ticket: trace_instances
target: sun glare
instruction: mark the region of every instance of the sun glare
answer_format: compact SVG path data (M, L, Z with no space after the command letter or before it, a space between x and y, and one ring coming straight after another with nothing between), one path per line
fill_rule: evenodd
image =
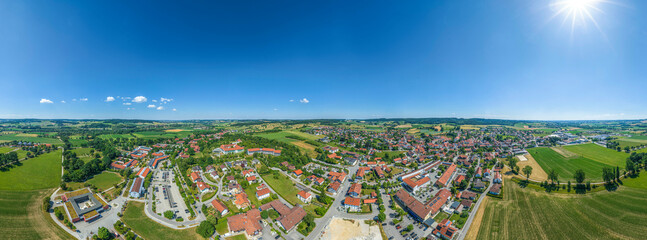
M567 24L571 25L571 33L579 25L586 26L589 22L593 24L600 32L601 30L594 16L597 13L604 13L599 7L600 4L610 2L606 0L557 0L550 5L556 12L553 17L559 16L563 16L563 24Z

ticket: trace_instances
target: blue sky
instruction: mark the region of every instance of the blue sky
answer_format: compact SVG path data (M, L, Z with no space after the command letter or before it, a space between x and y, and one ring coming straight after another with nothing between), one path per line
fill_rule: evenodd
M557 11L553 1L502 0L498 1L458 1L191 1L182 3L159 1L1 1L0 6L0 118L135 118L139 119L316 118L435 117L476 117L514 119L622 119L647 117L647 80L647 7L647 1L618 0L597 5L604 13L591 11L598 27L590 20L578 21L573 28L565 15L553 16ZM132 102L137 95L145 97L146 101ZM162 104L160 98L173 99Z

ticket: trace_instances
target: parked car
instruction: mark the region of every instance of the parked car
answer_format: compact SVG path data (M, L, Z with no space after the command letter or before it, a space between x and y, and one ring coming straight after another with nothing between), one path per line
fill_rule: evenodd
M399 230L401 227L400 225L397 225L396 228L397 229Z

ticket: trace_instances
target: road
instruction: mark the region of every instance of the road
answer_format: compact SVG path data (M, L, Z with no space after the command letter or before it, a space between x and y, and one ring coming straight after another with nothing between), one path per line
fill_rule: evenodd
M470 228L474 218L483 200L487 197L487 192L488 194L489 190L493 184L493 180L494 180L493 174L491 174L491 175L488 187L486 188L477 201L472 209L472 212L470 213L468 218L458 235L457 240L463 240L465 237ZM494 167L492 167L491 172L494 173Z

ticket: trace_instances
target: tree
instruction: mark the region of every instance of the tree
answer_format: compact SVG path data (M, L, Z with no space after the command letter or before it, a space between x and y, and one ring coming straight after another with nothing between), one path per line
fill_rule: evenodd
M97 238L101 240L107 240L112 239L112 235L107 228L104 227L100 227L97 234Z
M196 232L200 235L205 238L208 238L214 234L215 230L215 228L213 224L208 221L204 221L200 223L200 225L196 228Z
M575 171L574 177L576 181L578 184L582 184L585 180L585 172L581 169L579 169Z
M511 168L513 172L518 173L518 168L517 164L519 160L517 158L513 157L509 157L508 159L510 167Z
M629 158L626 161L626 167L627 171L631 174L634 174L635 169L635 165L633 161Z
M551 184L555 184L553 183L558 180L558 173L553 169L551 169L548 174L548 178L551 180Z
M270 216L269 215L268 211L262 211L261 213L261 217L262 219L266 219Z
M377 217L379 222L384 222L386 219L386 214L384 213L379 213Z
M171 211L169 210L164 212L164 216L168 219L172 219L174 217L174 213Z
M523 172L526 176L527 177L527 181L528 181L533 169L532 168L532 167L528 165L529 166L525 166L522 171L523 171Z
M411 224L409 224L406 229L408 230L406 231L412 231L413 229L413 225Z
M603 171L602 175L603 179L606 183L607 184L611 184L611 183L613 180L614 176L613 169L609 167L605 167L601 170Z

